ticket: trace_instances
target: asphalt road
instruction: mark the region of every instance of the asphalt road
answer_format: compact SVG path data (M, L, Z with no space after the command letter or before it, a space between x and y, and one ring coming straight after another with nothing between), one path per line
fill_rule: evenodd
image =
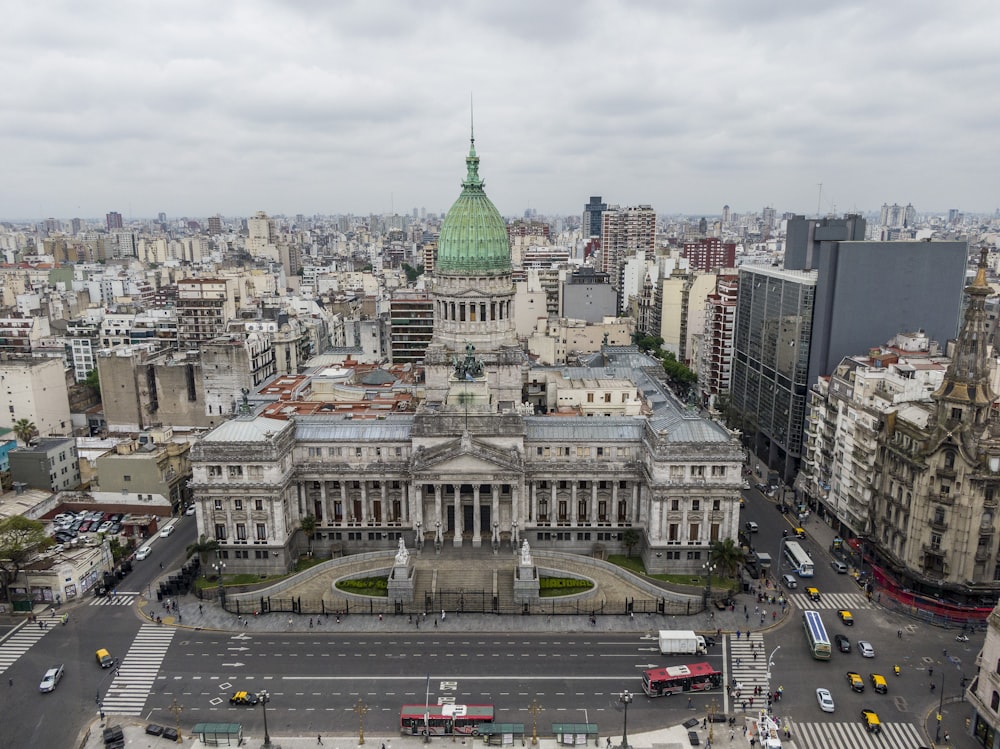
M228 698L236 689L269 690L268 723L273 734L352 733L358 729L358 700L366 705L365 731L389 736L398 732L398 715L401 704L446 701L495 704L498 721L532 724L531 704L538 705L538 726L546 732L552 722L593 722L606 735L620 734L623 716L619 695L626 689L636 694L628 713L629 730L642 731L704 715L709 708L738 715L740 711L723 693L693 695L690 710L686 697L645 698L640 689L643 668L705 660L732 674L734 637L710 650L708 657L660 657L654 638L633 633L497 634L425 631L399 634L224 632L161 628L142 622L128 604L74 607L70 625L56 627L27 650L6 674L12 679L0 735L0 747L73 746L81 728L96 715L98 699L132 704L136 716L162 723L172 723L171 705L183 706L182 723L240 720L252 732L262 729L261 708L229 706ZM785 687L775 713L813 724L856 723L862 706L877 710L883 721L919 724L936 705L942 692L930 693L930 668L939 691L943 675L946 696L958 694L961 675L971 676L983 634L964 645L954 641L954 633L921 625L869 605L851 577L833 572L825 545L809 539L805 543L817 566L811 582L823 592L820 609L830 635L844 631L853 643L852 654L835 653L829 662L816 661L808 654L797 615L764 636L765 653L774 653L771 688ZM119 593L140 593L165 570L178 567L196 531L192 518L184 518L177 532L152 544L153 552L119 588ZM778 564L782 530L793 524L753 489L741 519L759 522L754 545L770 552ZM847 670L858 671L867 682L870 672L882 673L890 683L888 695L851 693L845 677ZM93 652L103 645L117 657L138 652L141 665L117 676L97 666ZM66 663L67 675L54 694L40 695L36 687L45 669L54 662ZM834 714L821 713L814 698L817 685L831 689L837 706ZM839 623L835 609L847 604L857 622L851 629ZM868 639L876 649L875 659L863 659L856 651L857 639ZM902 666L902 676L892 676L893 662ZM801 596L802 588L782 593ZM815 520L804 523L808 533Z

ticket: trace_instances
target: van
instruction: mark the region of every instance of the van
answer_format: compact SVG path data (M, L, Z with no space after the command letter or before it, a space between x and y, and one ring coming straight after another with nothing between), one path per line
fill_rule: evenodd
M114 660L108 650L101 648L96 651L95 655L98 662L102 668L109 668L113 666Z
M792 589L797 588L797 580L793 575L789 574L785 574L781 576L781 581L787 588Z
M754 521L747 521L745 525L747 531L751 533L755 533L759 531L758 524Z

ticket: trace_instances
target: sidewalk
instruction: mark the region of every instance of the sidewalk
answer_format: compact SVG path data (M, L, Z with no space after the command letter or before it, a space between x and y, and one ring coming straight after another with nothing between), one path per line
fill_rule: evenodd
M86 740L80 743L81 749L104 749L101 730L106 726L120 725L123 729L126 747L155 749L159 747L180 746L190 749L199 749L208 746L187 733L188 729L183 726L182 742L174 743L158 737L145 735L144 729L146 724L109 719L106 723L95 721ZM426 744L421 737L371 734L366 732L364 747L372 749L442 749L446 747L487 747L484 737L455 737L435 736ZM698 734L700 747L705 747L710 732L699 723L689 729L682 725L670 726L646 733L628 734L628 745L634 749L671 749L690 746L689 730ZM337 749L354 749L359 746L357 733L349 735L320 734L321 744L315 735L286 737L270 735L272 749L303 749L320 745ZM730 727L715 723L712 732L715 745L724 742L726 746L750 746L739 725L735 731L735 742L729 743ZM622 735L618 733L612 736L602 735L591 745L596 749L605 749L610 738L613 749L619 749ZM568 744L560 744L555 738L539 736L537 749L560 749ZM245 734L243 746L255 748L265 746L262 734ZM529 723L525 725L527 733L523 746L532 747Z

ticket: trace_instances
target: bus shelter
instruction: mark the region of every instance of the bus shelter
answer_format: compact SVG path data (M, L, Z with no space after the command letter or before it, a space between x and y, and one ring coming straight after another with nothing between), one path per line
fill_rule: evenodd
M200 723L195 725L191 733L199 739L204 746L241 746L244 740L243 736L242 725L237 723Z
M515 740L520 739L522 745L524 745L525 730L524 724L518 723L495 723L480 725L478 728L479 733L484 737L484 742L489 745L504 745L509 746L514 744Z
M594 739L596 744L599 735L597 724L585 723L552 723L552 731L555 736L558 743L564 745L574 745L585 746L589 739Z

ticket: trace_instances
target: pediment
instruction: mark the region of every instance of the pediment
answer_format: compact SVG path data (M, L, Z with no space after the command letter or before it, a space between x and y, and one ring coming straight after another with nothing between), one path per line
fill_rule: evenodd
M523 472L523 462L520 452L515 449L506 449L478 439L461 438L449 441L429 449L419 449L413 458L413 472L429 472L437 474L491 474L501 472Z

